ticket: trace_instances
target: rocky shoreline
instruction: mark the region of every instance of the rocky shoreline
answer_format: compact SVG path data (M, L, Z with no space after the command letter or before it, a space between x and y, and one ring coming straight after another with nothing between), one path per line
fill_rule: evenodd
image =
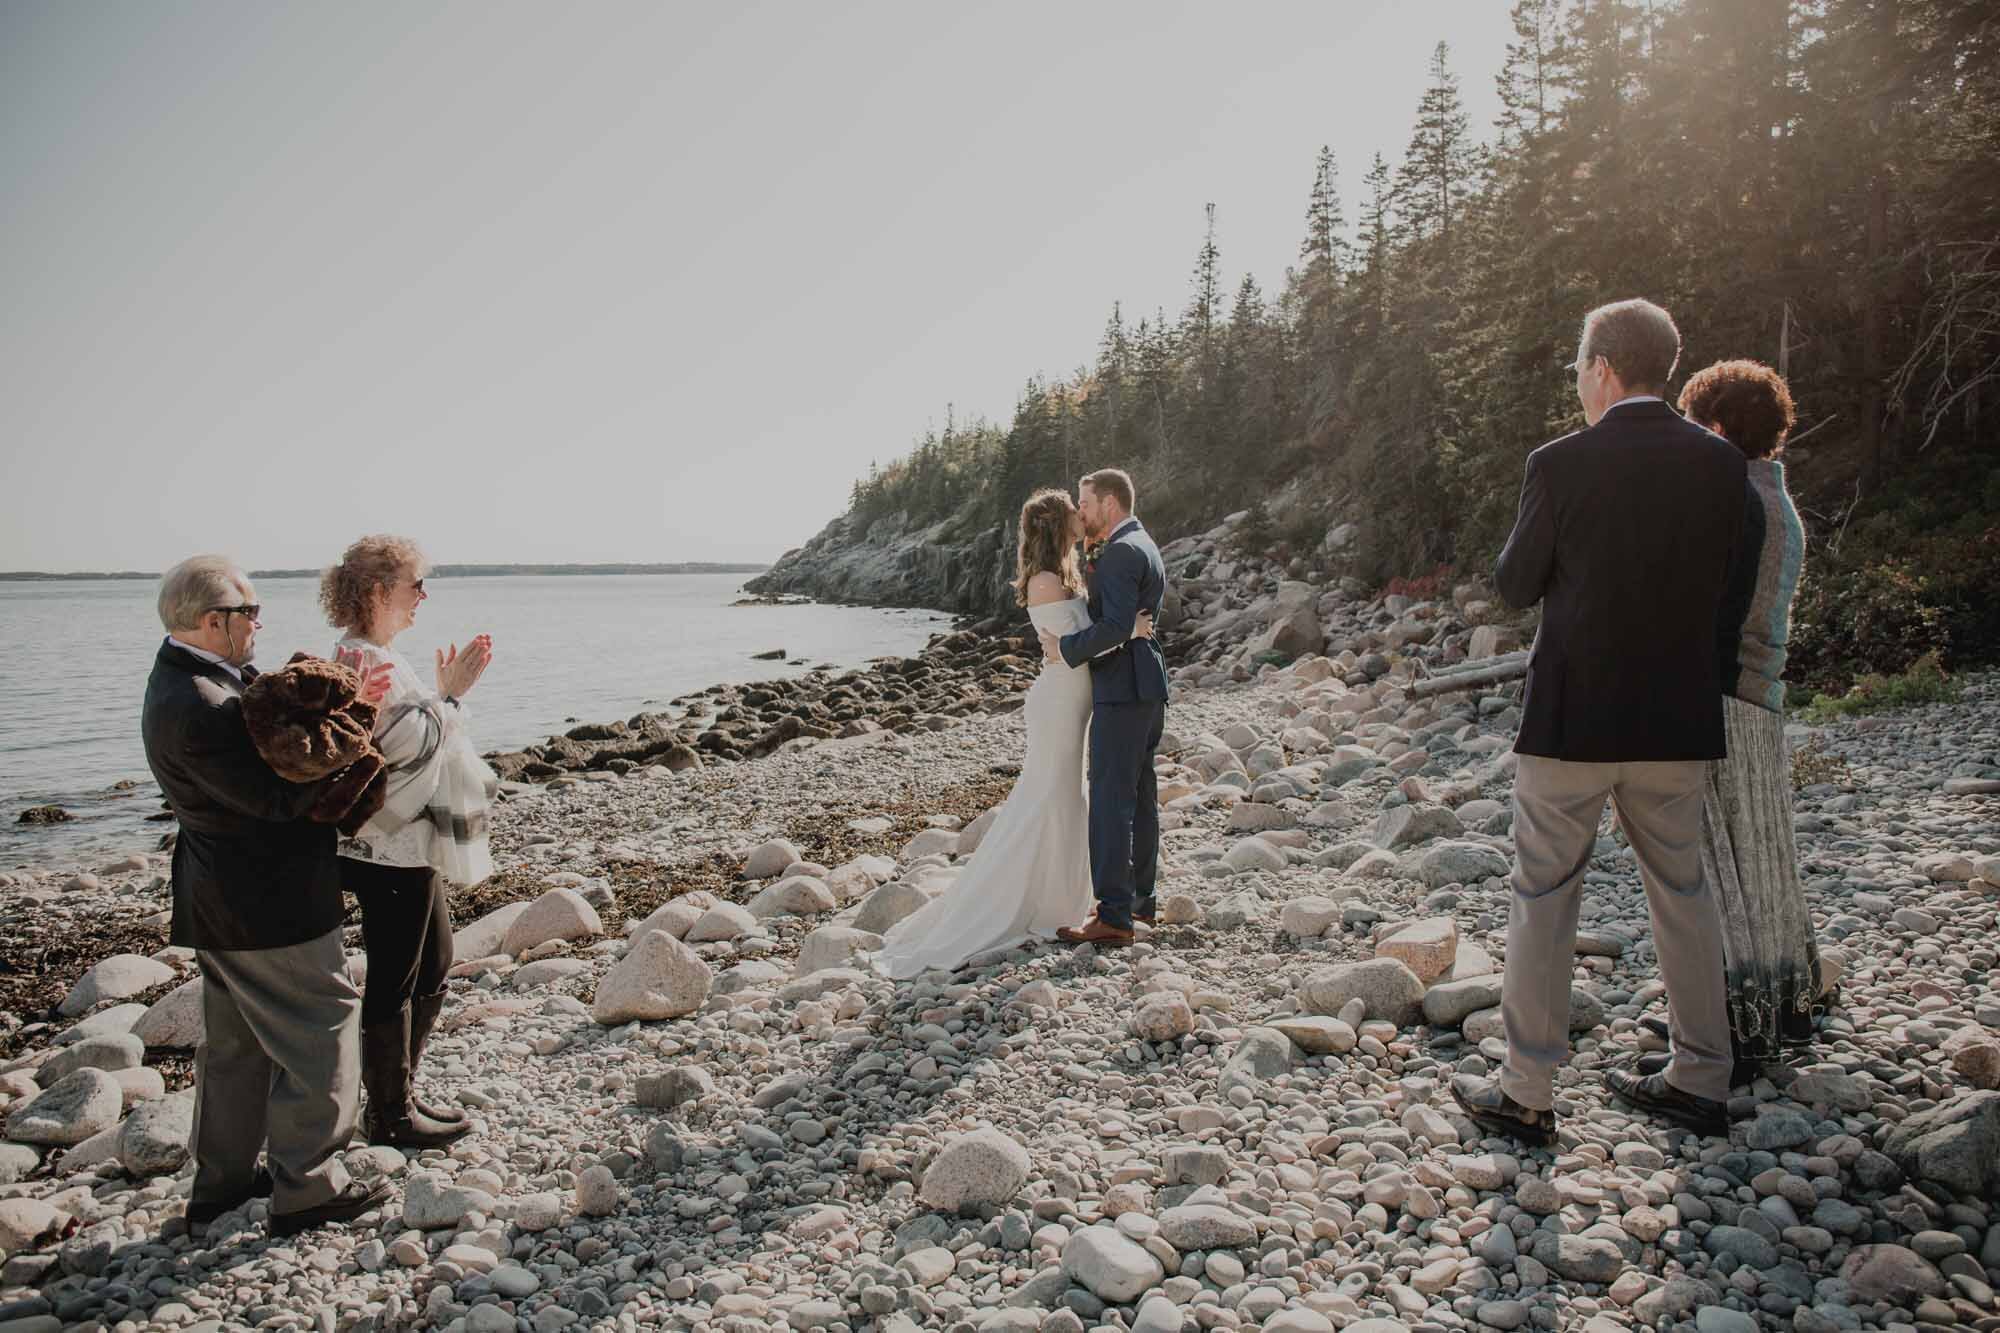
M448 1152L348 1151L356 1175L392 1177L398 1200L353 1228L270 1242L261 1201L188 1235L184 1059L199 1013L190 959L168 948L59 958L41 993L65 1012L11 1014L0 1072L0 1328L882 1329L1208 1330L1783 1330L2000 1328L2000 957L2000 675L1972 679L1959 703L1800 729L1796 823L1814 921L1841 974L1821 1043L1737 1094L1729 1139L1684 1137L1612 1103L1595 1075L1645 1049L1660 991L1636 866L1608 824L1593 859L1571 1000L1576 1053L1558 1083L1563 1135L1549 1151L1484 1137L1452 1107L1449 1076L1492 1067L1506 912L1515 684L1419 701L1416 674L1517 635L1470 585L1431 600L1366 598L1310 579L1311 559L1242 557L1217 533L1172 554L1183 598L1162 782L1163 925L1129 952L1026 946L900 985L865 968L881 932L952 882L1018 768L1023 720L983 708L840 738L792 737L760 757L675 771L650 762L523 786L496 811L496 878L456 898L458 960L428 1082L469 1109L478 1131ZM0 931L43 920L49 942L99 922L164 925L164 862L156 856L0 881Z

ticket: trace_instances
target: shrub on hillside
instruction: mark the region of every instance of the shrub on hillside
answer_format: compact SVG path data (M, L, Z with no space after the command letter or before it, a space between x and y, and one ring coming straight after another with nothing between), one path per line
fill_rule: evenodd
M1838 695L1861 676L1898 676L1928 654L1952 670L2000 659L2000 526L1909 538L1895 553L1809 559L1794 610L1787 674L1799 696ZM1877 533L1875 549L1892 544Z
M1957 701L1962 691L1959 683L1946 674L1936 653L1928 653L1919 658L1903 671L1894 675L1864 674L1844 694L1819 694L1801 713L1802 720L1817 725L1842 717L1856 716L1929 703Z

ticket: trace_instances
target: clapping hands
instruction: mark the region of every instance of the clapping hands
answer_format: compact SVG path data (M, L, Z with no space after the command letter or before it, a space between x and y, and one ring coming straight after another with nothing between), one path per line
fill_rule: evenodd
M371 705L379 704L389 690L392 668L387 662L369 668L361 649L337 649L335 662L352 670L361 680L356 696L360 701Z
M439 694L447 698L460 698L470 691L491 663L492 645L491 635L481 633L469 642L462 652L454 643L449 650L438 649L436 656L436 681Z

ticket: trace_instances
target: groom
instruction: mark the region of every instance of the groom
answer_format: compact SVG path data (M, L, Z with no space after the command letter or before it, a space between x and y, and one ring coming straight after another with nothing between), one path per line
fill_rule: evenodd
M1159 549L1134 516L1134 484L1125 472L1107 468L1081 478L1078 505L1086 534L1089 627L1060 638L1045 629L1040 635L1046 657L1075 667L1090 664L1094 706L1089 743L1090 789L1089 843L1096 913L1086 924L1057 932L1066 941L1118 948L1133 942L1134 921L1154 925L1159 833L1154 757L1162 736L1168 690L1164 659L1155 640L1131 638L1140 612L1158 617L1167 586Z

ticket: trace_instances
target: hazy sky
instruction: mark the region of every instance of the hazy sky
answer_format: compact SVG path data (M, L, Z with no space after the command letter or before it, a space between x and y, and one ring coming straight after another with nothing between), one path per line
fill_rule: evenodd
M226 549L251 566L323 565L362 531L408 532L438 561L768 560L820 529L870 460L897 457L946 409L1007 421L1024 380L1087 362L1114 299L1136 317L1182 304L1211 200L1229 289L1249 270L1273 294L1297 249L1317 145L1333 144L1351 219L1370 154L1401 157L1434 42L1447 39L1477 128L1487 133L1508 25L1504 0L1309 0L1303 3L883 3L283 4L7 0L0 21L0 568L160 568L194 549Z

